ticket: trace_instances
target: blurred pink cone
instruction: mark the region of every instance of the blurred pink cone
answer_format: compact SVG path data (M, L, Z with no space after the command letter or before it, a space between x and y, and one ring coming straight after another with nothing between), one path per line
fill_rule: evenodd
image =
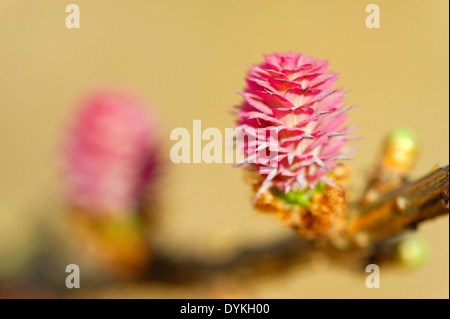
M93 214L112 214L129 212L135 210L140 201L144 199L151 184L155 182L157 167L157 158L158 144L156 122L155 117L146 117L138 101L129 96L115 92L102 92L89 97L76 115L67 142L64 155L64 175L66 182L67 200L73 206Z
M66 201L70 207L70 226L77 235L77 242L81 243L89 256L94 260L115 269L118 273L135 276L145 270L151 259L151 249L147 234L152 221L148 219L148 213L154 213L148 203L156 201L156 189L159 172L158 156L159 146L158 130L155 116L146 116L142 103L128 95L114 91L104 91L90 96L84 103L76 114L65 145L63 155L63 173Z

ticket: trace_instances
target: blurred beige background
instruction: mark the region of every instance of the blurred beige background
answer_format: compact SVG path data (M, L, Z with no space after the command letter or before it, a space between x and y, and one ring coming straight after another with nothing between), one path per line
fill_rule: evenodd
M448 1L380 1L287 1L196 0L144 1L132 0L110 1L102 0L40 1L0 0L0 262L5 273L15 274L33 241L33 224L48 202L58 201L57 157L63 133L79 98L90 89L110 84L125 86L140 94L161 114L169 173L164 185L164 212L158 236L171 249L215 256L227 253L228 243L247 244L271 240L288 232L271 217L257 214L250 205L250 193L243 180L241 170L232 168L227 164L204 164L174 165L169 163L170 129L177 127L192 128L192 119L201 119L203 128L213 126L222 129L233 126L234 119L227 107L240 102L240 97L234 93L244 88L244 75L251 64L260 62L264 53L294 51L329 60L332 70L341 74L338 85L352 91L347 95L346 103L358 106L352 112L350 123L360 125L359 135L364 137L352 163L355 179L363 179L377 154L382 136L395 126L407 126L416 131L421 143L420 159L413 175L417 177L429 171L435 163L449 163L449 64L449 30ZM449 226L447 216L420 226L419 235L429 241L432 256L424 266L415 270L382 270L381 289L366 289L363 277L325 263L299 272L294 269L284 274L249 284L243 288L249 298L347 298L416 298L449 298ZM103 291L95 296L182 297L205 297L203 287L188 289L153 286ZM71 3L79 4L81 15L81 29L67 29L65 6ZM367 29L365 6L374 2L380 6L381 29Z

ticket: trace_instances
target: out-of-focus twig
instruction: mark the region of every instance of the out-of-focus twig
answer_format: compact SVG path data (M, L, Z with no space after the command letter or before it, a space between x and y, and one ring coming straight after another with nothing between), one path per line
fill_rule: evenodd
M271 243L255 247L243 247L237 250L235 254L226 260L214 262L202 259L197 259L191 256L180 260L160 250L155 251L154 260L148 274L147 280L154 281L186 285L210 281L218 277L231 276L237 279L245 277L247 279L252 278L260 278L266 275L272 275L275 273L282 273L292 267L307 263L310 259L311 253L315 247L311 242L297 236L293 235Z

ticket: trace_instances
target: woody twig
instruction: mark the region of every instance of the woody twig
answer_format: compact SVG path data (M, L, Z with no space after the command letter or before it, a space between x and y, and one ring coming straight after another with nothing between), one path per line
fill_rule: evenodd
M416 228L417 224L421 222L441 215L448 214L449 210L449 165L438 169L417 181L408 183L384 194L380 195L378 199L371 203L358 206L358 214L348 222L347 236L354 237L363 236L370 242L376 242L399 234L405 230Z

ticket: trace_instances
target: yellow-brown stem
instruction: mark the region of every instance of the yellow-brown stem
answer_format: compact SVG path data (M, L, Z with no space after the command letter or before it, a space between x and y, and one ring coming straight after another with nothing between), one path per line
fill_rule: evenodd
M358 211L349 222L346 234L349 238L356 237L364 237L371 243L379 241L393 236L400 233L404 230L414 227L420 222L429 219L448 213L449 209L448 203L449 181L449 167L447 166L437 170L415 182L406 183L398 188L381 195L376 201L366 205L361 205L357 207Z

